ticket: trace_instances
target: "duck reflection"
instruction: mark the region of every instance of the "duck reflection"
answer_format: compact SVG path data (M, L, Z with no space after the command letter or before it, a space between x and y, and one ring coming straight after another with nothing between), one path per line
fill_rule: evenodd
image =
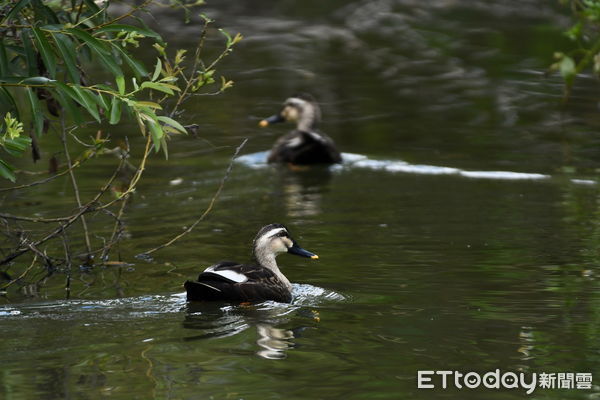
M266 324L257 324L256 326L258 335L257 344L262 348L255 353L262 358L271 359L283 359L287 357L286 351L294 346L292 339L294 339L294 334L291 330L276 328L274 326Z
M329 185L331 178L331 171L326 167L315 166L304 169L297 169L281 170L280 174L281 188L284 199L287 215L294 218L303 217L315 216L322 213L322 202L323 194L329 192Z
M199 340L211 338L219 338L233 336L252 328L256 328L257 336L256 342L257 348L255 355L267 359L286 359L287 351L295 347L294 340L304 328L291 329L278 328L277 325L281 325L289 322L289 318L284 316L297 308L286 304L269 305L270 303L248 306L226 306L222 303L202 302L204 303L188 303L186 316L183 322L183 328L198 330L200 334L186 339L189 340ZM285 310L280 309L285 306Z

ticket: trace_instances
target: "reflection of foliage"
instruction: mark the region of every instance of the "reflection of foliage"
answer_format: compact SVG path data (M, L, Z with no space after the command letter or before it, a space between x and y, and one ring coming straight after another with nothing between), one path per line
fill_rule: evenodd
M591 67L595 74L600 75L600 32L598 28L600 27L600 0L561 0L562 3L569 5L576 21L574 25L564 33L576 46L574 50L567 52L556 52L554 56L556 61L551 67L551 70L559 71L566 84L565 95L568 95L576 75Z
M71 253L67 231L77 222L81 223L86 251L83 255L84 264L91 265L96 254L106 263L111 248L120 240L123 229L122 219L126 202L135 189L144 171L150 152L162 150L166 156L169 135L187 132L178 120L181 105L192 96L218 94L232 86L232 82L224 78L216 79L215 67L242 38L219 29L226 40L221 52L208 62L201 58L201 51L213 21L203 15L198 43L192 58L187 57L185 49L172 53L161 36L146 26L135 14L148 11L150 6L161 7L170 6L184 10L187 18L191 8L203 2L171 0L165 5L156 0L147 0L123 13L114 16L107 1L77 0L44 2L40 0L14 0L0 4L0 138L1 156L21 157L31 145L34 162L42 156L37 140L49 132L55 132L65 160L64 165L59 165L56 155L50 161L50 177L31 183L0 190L4 192L22 191L48 182L60 176L69 175L77 209L70 215L51 218L29 217L0 213L0 222L4 222L6 235L14 244L13 249L0 257L0 266L7 265L23 254L30 253L45 266L50 275L58 263L71 264ZM112 140L100 131L90 140L82 126L97 123L119 124L125 118L135 121L141 134L146 138L143 153L137 166L129 163L130 149L127 141L112 149L107 148ZM80 194L79 185L74 172L88 160L104 154L115 154L120 160L113 174L97 192L87 200ZM100 239L101 246L95 249L85 215L90 213L107 215L115 221L110 239ZM133 53L143 40L144 47L155 49L156 57L149 69ZM35 238L31 228L13 227L8 221L24 224L56 224L55 228ZM15 182L17 175L15 167L0 157L0 176ZM59 260L39 247L54 239L63 240L52 248L64 250L64 259ZM70 145L85 148L80 154L71 154ZM125 175L123 186L117 189L113 183ZM103 200L105 193L116 194L111 200Z

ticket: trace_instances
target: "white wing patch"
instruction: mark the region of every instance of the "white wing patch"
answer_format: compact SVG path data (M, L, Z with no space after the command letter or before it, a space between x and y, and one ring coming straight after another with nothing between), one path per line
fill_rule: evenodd
M303 142L302 138L300 137L295 137L285 142L285 146L291 148L297 147L301 145Z
M321 143L325 144L326 142L325 138L317 133L315 132L307 132L313 139Z
M243 274L237 272L232 270L214 270L214 266L212 266L207 268L204 272L209 272L223 277L226 279L239 283L246 282L249 278Z

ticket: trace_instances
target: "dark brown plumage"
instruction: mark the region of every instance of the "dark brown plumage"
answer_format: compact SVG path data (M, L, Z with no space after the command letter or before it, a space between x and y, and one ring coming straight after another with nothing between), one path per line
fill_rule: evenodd
M317 126L320 121L321 115L320 109L314 98L308 94L297 94L287 99L279 113L261 121L259 125L264 128L270 124L287 121L297 123L296 129L278 139L271 150L267 158L267 162L290 163L300 165L342 163L342 155L337 149L332 139L326 135L318 131Z
M221 262L211 266L201 273L196 281L186 281L184 285L188 301L222 301L245 302L260 302L270 300L281 302L292 302L291 284L287 278L282 274L275 261L277 254L285 252L315 259L319 258L314 254L301 248L290 236L286 227L279 224L270 224L260 229L253 242L253 253L256 264L252 265L226 261Z

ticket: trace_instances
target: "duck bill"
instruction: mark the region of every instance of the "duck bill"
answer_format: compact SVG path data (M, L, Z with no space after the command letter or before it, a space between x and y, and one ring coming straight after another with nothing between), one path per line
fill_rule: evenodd
M288 249L288 253L308 258L315 259L319 259L318 255L315 254L300 247L296 244L294 242L294 245Z
M259 124L260 127L265 127L271 124L282 122L286 121L285 120L281 115L282 114L277 114L260 121Z

